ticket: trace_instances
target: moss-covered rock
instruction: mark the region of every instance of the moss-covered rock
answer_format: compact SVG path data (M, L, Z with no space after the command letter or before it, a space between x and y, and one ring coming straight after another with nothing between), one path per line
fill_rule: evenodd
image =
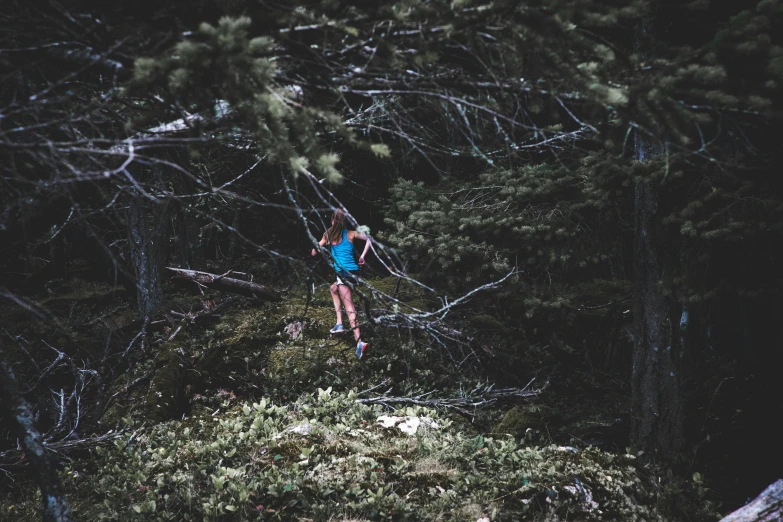
M514 407L507 412L499 423L493 428L492 433L499 434L508 434L517 437L524 437L528 429L540 429L543 425L543 414L541 406L529 405L521 405Z
M352 343L348 344L344 342L332 340L324 340L319 344L309 344L297 346L296 344L278 345L270 352L266 370L268 385L277 388L283 387L291 391L298 390L310 387L315 382L320 382L321 378L329 374L339 374L343 370L356 362Z
M188 373L188 383L196 390L214 390L225 387L248 392L252 390L260 390L264 382L260 373L264 366L271 347L282 339L281 334L283 320L275 315L275 309L270 307L241 304L234 308L224 311L218 324L204 335L194 340L190 348L193 364L193 371Z

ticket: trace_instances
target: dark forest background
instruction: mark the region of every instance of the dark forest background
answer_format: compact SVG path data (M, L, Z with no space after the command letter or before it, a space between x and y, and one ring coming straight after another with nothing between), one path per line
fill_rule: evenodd
M8 2L0 17L0 344L4 385L0 440L1 517L40 517L34 485L62 500L51 520L68 520L67 496L78 517L212 516L167 500L116 508L100 490L70 482L79 465L82 477L103 477L96 460L117 437L266 398L287 405L319 388L389 390L375 397L420 398L453 418L472 441L503 433L539 448L550 444L634 456L640 475L662 520L707 520L737 509L781 476L783 457L775 420L781 416L783 202L781 105L783 89L783 3L776 1L408 1L377 3L331 0L291 3L239 0L142 3ZM308 256L337 207L373 238L373 250L355 295L365 338L372 338L369 360L328 369L322 362L349 345L329 337L332 270L326 255ZM213 518L338 516L287 490L290 514L224 509ZM561 508L553 485L538 499L540 516L586 517L587 496ZM493 499L482 509L513 521L529 504ZM286 345L320 362L273 362ZM211 273L213 282L200 284L169 267ZM252 291L219 287L225 277L257 284ZM381 514L359 502L347 513L376 520ZM626 511L607 509L605 519L630 520ZM438 518L427 510L405 516Z

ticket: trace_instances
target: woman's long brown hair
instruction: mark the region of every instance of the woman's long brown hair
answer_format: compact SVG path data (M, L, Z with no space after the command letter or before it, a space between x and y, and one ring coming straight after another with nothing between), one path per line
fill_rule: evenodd
M332 217L332 223L326 234L328 240L330 244L340 241L344 230L346 221L345 214L342 210L336 209Z

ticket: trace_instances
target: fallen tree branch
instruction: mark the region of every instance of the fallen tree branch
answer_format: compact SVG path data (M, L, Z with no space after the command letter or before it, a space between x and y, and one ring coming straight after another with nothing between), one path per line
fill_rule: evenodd
M394 409L393 405L408 405L412 404L435 408L445 408L454 410L469 416L468 409L473 409L485 407L504 399L528 399L539 395L548 385L548 380L541 388L534 389L530 388L535 378L522 388L511 388L495 389L493 385L486 386L480 385L465 394L458 397L440 398L430 396L439 390L435 390L414 396L389 396L390 390L379 396L368 398L356 399L355 402L363 404L380 404L390 409ZM365 393L383 385L386 381L363 392Z
M725 517L719 522L775 522L783 520L783 479L779 479L764 490L756 499Z
M66 457L71 453L92 449L101 446L105 446L124 436L119 432L109 432L107 434L80 439L65 440L47 444L43 447L48 451ZM25 457L25 453L19 449L14 449L3 452L0 452L0 467L5 468L23 467L30 464L30 460Z
M229 277L225 274L221 275L185 269L167 267L167 270L172 272L175 279L191 281L208 288L265 300L278 302L282 300L281 296L275 291L265 286L250 281L246 281Z

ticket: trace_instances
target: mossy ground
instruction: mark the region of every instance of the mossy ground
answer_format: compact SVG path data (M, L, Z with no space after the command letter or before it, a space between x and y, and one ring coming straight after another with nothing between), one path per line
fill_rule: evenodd
M143 360L114 383L109 395L113 395L141 376L151 373L149 381L117 397L108 408L102 423L112 427L129 414L137 418L149 418L157 422L227 407L236 403L237 398L256 399L269 394L286 399L315 386L342 383L356 362L353 337L350 332L335 336L328 334L335 321L335 313L328 286L321 286L309 300L306 293L287 296L281 303L265 303L240 298L220 311L219 318L190 326L177 335L175 340L156 350L154 361ZM222 297L216 294L209 293L199 298L182 294L176 295L168 304L170 308L184 312L201 300L214 302Z
M331 337L327 331L334 323L334 311L327 285L321 285L308 300L307 291L291 291L280 304L238 299L220 311L218 318L186 326L172 342L148 345L106 393L112 398L102 419L103 430L117 429L126 434L115 445L73 462L63 473L73 511L83 520L476 520L485 516L493 520L659 520L660 508L652 501L656 492L633 457L581 446L575 451L550 445L554 438L564 442L573 427L558 400L517 405L504 414L504 407L471 419L418 408L393 413L434 418L440 427L410 435L377 425L378 416L391 413L356 403L355 391L388 377L409 392L447 384L448 376L433 371L433 361L444 357L436 348L414 347L410 342L376 331L370 359L357 363L351 333ZM0 504L0 519L33 520L40 518L38 496L32 485L7 495ZM376 289L416 308L432 308L433 304L419 288L391 277L368 281ZM85 290L84 301L51 300L52 306L77 308L88 324L115 289L102 286ZM177 292L169 296L168 308L184 312L204 302L226 297L209 293L201 297ZM505 336L503 324L491 316L476 315L469 326L476 330ZM129 309L120 305L107 319L118 323L132 321ZM307 433L286 432L286 428L309 425ZM589 503L579 484L588 490L599 508ZM587 412L579 422L590 423ZM359 321L367 321L362 307Z

